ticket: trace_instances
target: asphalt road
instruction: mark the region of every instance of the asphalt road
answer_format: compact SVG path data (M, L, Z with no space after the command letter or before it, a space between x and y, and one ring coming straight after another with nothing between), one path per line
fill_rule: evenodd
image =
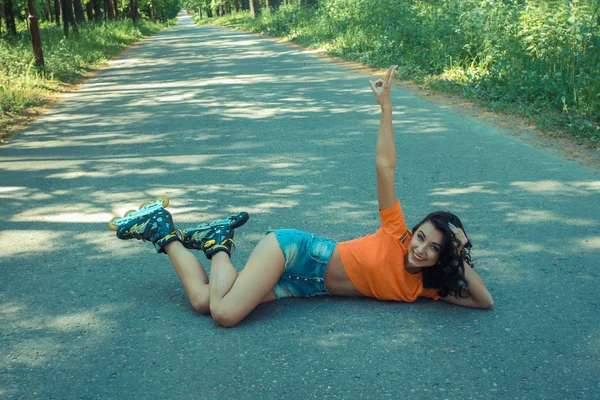
M493 310L481 311L425 300L412 304L341 298L288 299L261 306L236 328L225 329L193 311L166 256L157 254L149 243L117 240L106 224L110 218L165 193L177 225L182 228L241 210L249 211L252 219L237 232L236 266L240 268L267 227L301 229L342 241L373 232L378 226L374 156L379 113L366 76L271 39L211 26L196 27L184 16L176 27L163 31L123 54L0 150L0 353L0 399L49 399L600 399L600 277L600 177L597 169L579 165L451 110L428 102L397 86L392 92L398 154L397 189L409 226L434 209L449 209L460 215L474 244L476 267L496 300Z

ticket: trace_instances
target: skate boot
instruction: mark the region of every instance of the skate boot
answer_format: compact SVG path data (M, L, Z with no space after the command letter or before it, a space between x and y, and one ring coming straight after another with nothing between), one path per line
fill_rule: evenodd
M165 253L164 248L168 243L177 240L182 241L183 238L182 231L175 229L171 215L165 208L168 204L168 199L163 196L159 196L154 203L143 203L138 211L132 210L128 211L123 218L113 218L109 223L109 228L116 232L117 237L124 240L135 239L152 242L159 253Z
M195 228L191 228L183 230L183 244L186 248L193 249L202 250L208 259L212 259L213 255L220 251L225 251L230 257L235 249L235 244L233 239L234 235L234 229L239 227L246 223L250 216L245 212L240 213L223 219L217 220L207 224L202 224Z

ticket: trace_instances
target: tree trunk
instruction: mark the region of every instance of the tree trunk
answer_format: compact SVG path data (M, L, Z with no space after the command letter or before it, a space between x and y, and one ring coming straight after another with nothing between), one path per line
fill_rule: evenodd
M68 36L69 30L69 26L71 27L74 34L78 34L78 29L77 24L74 17L73 10L73 5L72 0L63 0L62 5L63 24L63 28L65 36Z
M250 15L253 19L254 18L259 14L260 10L260 4L259 0L249 0L250 11Z
M55 19L57 26L60 26L61 9L61 5L60 0L54 0Z
M115 19L119 19L119 7L118 0L107 0L113 2L113 6Z
M130 0L130 16L134 24L135 23L136 23L138 19L138 0Z
M51 5L50 0L46 0L46 6L48 17L49 22L54 22L52 13L52 9Z
M81 0L73 0L74 7L75 11L75 15L77 24L82 24L85 22L85 18L82 4Z
M115 3L112 1L114 0L108 0L106 1L107 5L107 13L108 19L112 20L116 20Z
M39 29L37 18L35 15L33 0L27 0L27 7L29 24L32 43L33 51L34 55L36 59L36 65L40 66L44 65L44 61L42 49L42 46Z
M14 14L13 9L12 0L4 0L4 6L5 16L7 31L10 34L16 35L16 28Z
M86 3L86 8L87 20L89 21L93 21L94 19L94 13L93 2L94 1L90 0Z
M155 25L157 21L156 14L156 0L152 0L151 3L151 8L152 14L153 22Z
M102 0L91 0L92 7L94 11L94 20L97 21L101 20L102 16L102 11L100 1Z

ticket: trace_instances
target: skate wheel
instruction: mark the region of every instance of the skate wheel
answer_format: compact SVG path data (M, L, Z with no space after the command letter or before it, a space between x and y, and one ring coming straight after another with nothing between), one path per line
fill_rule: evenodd
M120 218L116 217L113 217L109 222L108 225L109 229L113 231L117 231L118 230L118 226L114 224L114 221Z
M136 210L128 210L124 215L125 217L132 213L136 212Z
M169 202L168 198L166 196L162 195L160 196L158 196L155 200L155 202L159 200L160 199L162 199L162 203L163 201L162 207L165 208L168 206Z
M140 210L145 207L149 205L150 204L152 203L148 202L143 202L145 203L141 204L139 208Z

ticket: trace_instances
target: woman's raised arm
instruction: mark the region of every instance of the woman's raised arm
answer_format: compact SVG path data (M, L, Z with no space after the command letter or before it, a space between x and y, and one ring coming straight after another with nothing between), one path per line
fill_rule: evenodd
M380 210L386 209L394 205L397 199L396 195L395 186L394 172L396 165L396 150L392 127L392 109L390 95L391 80L393 72L398 66L394 65L388 69L384 80L380 79L374 81L370 81L370 85L377 101L381 107L381 114L380 125L376 145L376 164L378 196L378 202Z

